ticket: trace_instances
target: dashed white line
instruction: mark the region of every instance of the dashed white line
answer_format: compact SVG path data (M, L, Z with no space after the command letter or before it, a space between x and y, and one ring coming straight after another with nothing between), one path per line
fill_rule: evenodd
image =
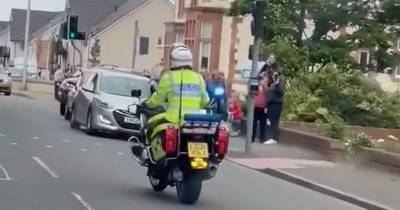
M88 203L78 194L74 192L71 192L71 193L84 207L88 210L96 210Z
M38 157L33 156L32 158L43 168L53 177L56 178L58 178L58 175L48 166Z
M87 151L87 149L79 149L82 151Z
M124 155L124 153L120 152L121 153L117 153L117 155Z
M40 138L38 137L33 137L33 139L37 139L36 140Z
M8 180L8 181L12 179L10 178L7 172L1 164L0 167L0 168L3 172L5 176L5 178L0 179L3 180Z
M46 148L52 148L52 146L50 145L45 145Z
M94 145L98 146L103 145L101 143L97 143Z
M18 143L11 143L11 145L18 145Z
M71 142L69 140L64 140L63 142L67 143Z
M6 135L4 134L0 134L0 137L4 137Z

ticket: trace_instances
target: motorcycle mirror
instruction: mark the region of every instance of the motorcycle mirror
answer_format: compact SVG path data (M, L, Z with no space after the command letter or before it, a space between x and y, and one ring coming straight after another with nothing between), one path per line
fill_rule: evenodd
M134 89L136 90L131 90L131 96L134 97L140 98L141 97L141 93L142 93L140 89Z

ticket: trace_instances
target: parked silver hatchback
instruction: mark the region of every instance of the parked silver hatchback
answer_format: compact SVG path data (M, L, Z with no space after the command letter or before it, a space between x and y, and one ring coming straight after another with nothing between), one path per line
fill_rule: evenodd
M75 129L83 125L87 134L92 135L99 131L114 133L123 133L136 135L140 135L140 120L132 114L128 112L128 105L134 104L138 104L143 100L148 99L151 95L151 84L148 78L133 73L104 68L100 68L78 89L71 106L70 113L70 127ZM131 90L138 89L142 90L142 98L139 99L131 97Z

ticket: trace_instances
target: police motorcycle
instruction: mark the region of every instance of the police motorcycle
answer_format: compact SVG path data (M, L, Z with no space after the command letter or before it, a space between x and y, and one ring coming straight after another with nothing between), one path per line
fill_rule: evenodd
M133 158L141 165L148 168L147 175L153 190L162 192L167 186L176 187L177 196L179 201L183 204L192 204L196 203L201 193L202 186L202 182L213 178L226 155L228 150L229 138L228 128L222 125L219 115L201 114L186 114L182 116L184 123L180 126L170 123L166 123L158 126L151 131L147 130L146 125L152 122L162 110L151 109L137 104L132 104L127 108L130 112L135 114L141 121L141 128L142 134L140 138L133 136L128 140ZM132 97L140 98L141 94L141 90L132 90Z

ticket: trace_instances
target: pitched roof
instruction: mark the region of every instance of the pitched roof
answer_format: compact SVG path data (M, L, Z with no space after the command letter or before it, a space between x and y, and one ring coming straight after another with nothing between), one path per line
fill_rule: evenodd
M30 35L30 40L32 40L38 37L52 28L57 25L61 23L64 19L65 14L64 12L60 12L57 16L50 20L49 23L44 25L32 33Z
M15 9L13 8L11 12L10 29L10 41L18 42L23 40L24 39L26 20L26 15L27 11L23 9ZM30 13L30 25L29 30L30 34L34 32L46 24L50 22L49 21L61 13L59 12L42 11L36 10L31 10Z
M110 14L100 22L93 26L91 32L95 33L95 34L103 30L115 22L120 19L125 15L147 2L149 0L128 0L126 3L117 8L118 9Z
M91 28L103 20L108 16L119 8L129 0L68 0L69 8L72 12L74 14L79 16L79 30L81 31L90 32ZM140 1L142 0L137 0Z

